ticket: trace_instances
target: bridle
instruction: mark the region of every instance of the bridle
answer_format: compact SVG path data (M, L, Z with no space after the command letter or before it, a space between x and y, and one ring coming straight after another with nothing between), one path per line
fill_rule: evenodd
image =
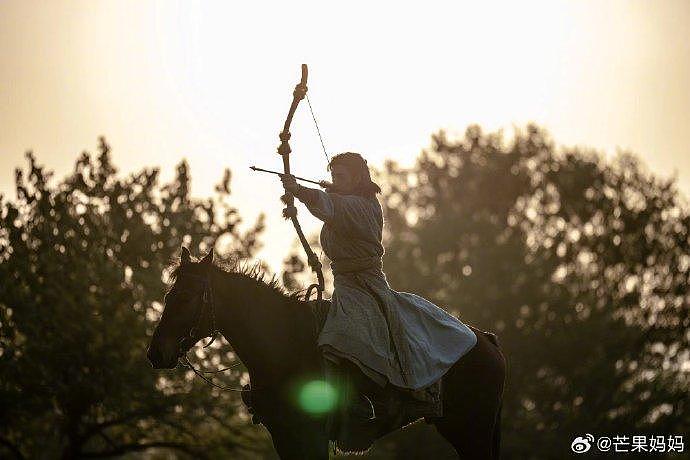
M208 306L211 313L212 329L212 340L202 348L206 348L211 345L219 332L216 327L215 316L215 304L213 300L213 293L208 277L194 274L187 274L184 276L201 280L203 288L201 296L201 307L194 324L190 329L187 335L178 340L178 354L184 354L183 346L183 342L188 339L194 340L197 332L203 320L204 314L207 307ZM195 294L198 290L181 289L183 290L178 290L179 293L184 293Z
M245 388L234 388L221 386L213 382L202 374L214 374L226 371L242 364L237 363L223 369L212 371L198 371L189 360L187 354L190 351L184 349L184 342L189 339L193 342L204 318L205 311L208 309L211 316L211 332L212 338L203 348L209 347L215 340L220 333L216 325L215 305L212 286L207 276L203 276L194 274L186 274L187 277L199 279L202 283L203 289L201 296L201 306L195 322L186 336L181 337L178 341L178 361L183 360L182 364L194 371L195 374L214 387L225 391L248 392L252 390ZM185 290L179 290L180 293L191 293L193 294L199 291Z

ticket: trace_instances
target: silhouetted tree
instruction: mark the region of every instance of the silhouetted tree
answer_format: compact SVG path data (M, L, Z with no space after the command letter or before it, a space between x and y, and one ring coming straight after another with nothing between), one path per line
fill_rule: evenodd
M50 185L50 176L28 152L28 171L16 170L16 201L0 202L0 453L17 457L42 458L108 457L160 447L197 457L239 456L241 449L257 439L257 432L238 422L240 401L236 394L222 393L193 378L191 371L155 372L145 358L148 341L160 313L165 286L160 274L172 257L177 255L182 242L195 251L206 250L213 244L229 257L251 257L259 246L257 238L263 228L263 216L249 229L241 233L238 211L228 204L230 175L227 171L214 199L191 199L189 170L185 161L178 165L176 177L170 184L158 186L158 169L147 169L125 178L117 176L105 140L101 139L96 159L85 152L76 163L74 172L56 186ZM217 341L209 354L197 352L197 364L218 368L220 356L231 363L235 357L224 341ZM221 383L237 385L241 370L219 376Z
M689 343L688 287L690 219L686 203L675 188L674 179L661 179L646 171L633 154L621 153L609 162L595 152L556 148L543 130L531 124L508 144L499 133L484 134L476 125L467 129L464 139L452 141L442 132L434 136L432 149L424 151L413 168L402 168L389 161L380 184L385 187L386 253L384 267L393 288L422 294L476 326L497 332L508 357L509 371L503 417L504 458L564 458L574 437L586 433L602 435L688 434Z
M461 139L451 140L442 132L433 137L433 144L410 169L388 162L379 179L386 219L384 268L393 288L423 295L470 323L497 332L508 357L509 372L503 416L503 458L564 458L576 435L688 434L689 341L688 288L690 219L687 205L671 180L656 178L632 154L622 153L611 160L581 149L557 149L544 131L530 124L510 141L472 125ZM159 187L155 168L121 179L110 162L109 148L102 139L96 160L84 153L70 176L55 187L30 153L28 172L17 172L17 199L0 205L0 453L19 457L113 456L154 447L170 448L193 457L238 457L246 445L266 446L266 437L239 420L243 415L236 395L217 391L192 378L191 372L154 373L146 361L145 352L165 288L160 272L183 242L200 252L214 245L229 257L251 257L257 249L263 220L242 234L237 210L227 204L230 176L227 171L214 200L191 199L187 164L179 164L176 179ZM442 457L449 451L431 441L429 427L418 425L378 442L372 458L430 455ZM299 246L286 261L285 284L296 290L310 275ZM225 341L217 342L208 354L199 351L196 361L207 368L235 360ZM220 376L221 383L237 386L240 370Z

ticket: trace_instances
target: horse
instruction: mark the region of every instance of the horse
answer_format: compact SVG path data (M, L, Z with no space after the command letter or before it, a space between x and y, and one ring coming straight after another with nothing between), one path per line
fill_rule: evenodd
M298 403L296 395L309 382L323 380L320 354L316 346L317 331L310 304L294 293L288 293L273 280L266 282L260 272L236 266L228 267L213 261L213 250L199 261L193 260L188 250L183 247L180 259L171 270L172 286L165 295L163 312L151 338L147 356L154 369L173 369L190 348L201 340L221 332L246 367L250 377L252 409L269 432L275 449L281 459L329 459L329 437L323 417L306 411ZM495 459L499 457L501 411L506 368L506 362L495 335L470 326L477 336L477 344L457 361L443 377L443 416L426 419L454 447L461 459Z

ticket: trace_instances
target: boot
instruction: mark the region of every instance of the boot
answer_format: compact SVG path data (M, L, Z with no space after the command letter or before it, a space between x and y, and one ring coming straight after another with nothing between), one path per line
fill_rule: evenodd
M336 440L341 425L340 420L341 416L342 394L341 389L343 386L343 376L341 370L336 363L322 355L322 368L325 381L334 389L337 396L335 407L326 415L326 431L330 440Z
M375 418L375 411L372 399L361 391L361 380L357 374L360 370L349 363L344 362L336 363L328 359L322 358L325 380L334 388L338 396L335 409L326 416L326 428L331 440L344 440L349 439L361 429L366 429Z

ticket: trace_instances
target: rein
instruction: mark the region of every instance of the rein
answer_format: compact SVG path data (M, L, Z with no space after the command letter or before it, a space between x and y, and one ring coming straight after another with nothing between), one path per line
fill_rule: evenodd
M198 376L203 380L214 387L224 391L247 392L252 391L244 387L240 388L224 387L213 382L202 374L215 374L229 370L242 364L236 363L226 368L213 371L198 371L188 359L189 350L183 351L183 344L185 340L189 339L193 341L204 317L205 311L208 305L210 311L212 328L212 337L208 344L203 346L204 349L210 346L215 340L220 332L217 328L216 324L215 305L211 283L207 277L191 274L186 274L190 277L200 279L203 286L203 290L201 300L202 305L199 311L196 322L191 328L187 336L181 338L178 342L178 354L181 355L178 360L182 365L191 369ZM183 290L182 292L189 292Z

